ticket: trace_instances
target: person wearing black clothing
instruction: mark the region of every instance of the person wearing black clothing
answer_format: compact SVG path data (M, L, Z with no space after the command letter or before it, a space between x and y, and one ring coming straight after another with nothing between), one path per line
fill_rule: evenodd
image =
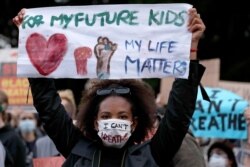
M15 129L5 123L5 117L6 113L5 110L7 109L8 103L8 98L5 92L0 90L0 140L4 146L5 147L6 155L5 163L5 167L25 167L25 147L21 139L15 130Z
M191 59L189 79L175 79L167 106L167 110L154 136L150 140L143 142L149 130L153 125L154 115L156 108L154 93L151 87L142 81L129 79L117 80L102 80L94 82L89 89L85 91L80 104L75 127L62 105L61 100L58 94L52 79L44 78L29 78L33 99L34 105L38 112L41 120L44 124L44 128L50 137L54 142L58 150L66 159L64 166L70 167L74 166L83 167L151 167L166 166L172 159L178 150L189 127L192 115L194 111L198 87L205 68L198 63L195 50L197 50L198 43L205 29L205 26L196 10L193 8L189 10L189 19L188 29L192 34L192 38L190 58ZM24 11L22 11L12 20L19 26L23 19Z
M5 146L6 154L6 167L17 167L15 166L21 167L25 167L25 157L26 153L25 152L25 148L24 144L16 132L11 126L7 125L4 125L6 126L0 128L0 139L4 146ZM11 165L8 164L13 164Z

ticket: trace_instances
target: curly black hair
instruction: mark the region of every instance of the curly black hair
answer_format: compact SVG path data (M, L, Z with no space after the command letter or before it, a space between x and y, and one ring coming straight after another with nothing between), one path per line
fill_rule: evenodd
M94 122L97 116L99 109L100 104L103 100L109 96L114 96L114 94L110 94L104 96L100 96L96 94L97 90L105 88L116 87L125 87L130 88L130 94L123 95L115 94L116 95L126 98L129 103L131 103L133 117L137 117L138 124L130 139L130 141L137 143L141 143L144 139L147 134L149 129L153 128L154 114L156 111L156 107L155 100L154 91L150 85L140 80L132 79L123 79L121 80L94 80L90 85L87 90L83 91L83 94L80 103L77 116L77 126L86 137L93 139L98 139L97 132L94 127Z

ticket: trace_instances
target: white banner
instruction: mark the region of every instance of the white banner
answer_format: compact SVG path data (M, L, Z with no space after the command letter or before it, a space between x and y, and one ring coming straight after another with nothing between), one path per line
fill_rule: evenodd
M24 77L40 77L63 78L100 78L104 79L133 78L161 78L171 76L179 78L188 78L189 70L189 59L191 40L191 34L187 29L188 16L187 12L192 6L188 4L130 4L126 5L103 5L51 7L26 9L24 20L22 24L19 28L19 41L18 62L17 75Z

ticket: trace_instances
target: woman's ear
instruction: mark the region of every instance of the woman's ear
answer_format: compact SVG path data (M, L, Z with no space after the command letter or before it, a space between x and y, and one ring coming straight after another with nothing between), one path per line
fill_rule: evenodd
M134 132L137 126L138 122L138 117L133 117L132 123L131 126L131 131Z
M98 126L98 122L97 118L95 118L94 123L94 127L96 131L99 131Z

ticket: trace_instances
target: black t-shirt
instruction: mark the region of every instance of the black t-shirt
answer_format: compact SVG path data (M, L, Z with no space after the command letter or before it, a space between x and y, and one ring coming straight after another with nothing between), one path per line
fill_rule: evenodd
M107 148L103 148L101 152L101 162L100 166L103 167L113 167L122 166L122 162L124 154L125 154L125 150L123 149L110 148L106 147Z

